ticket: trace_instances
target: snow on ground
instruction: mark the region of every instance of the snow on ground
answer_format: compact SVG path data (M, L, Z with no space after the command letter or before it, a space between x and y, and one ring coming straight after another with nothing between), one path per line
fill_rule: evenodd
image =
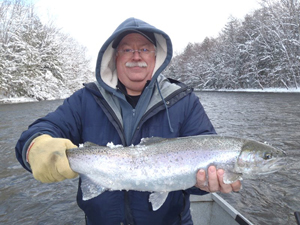
M229 91L236 92L259 92L276 93L300 93L300 89L292 88L287 89L283 88L267 88L263 89L241 89L231 90ZM223 91L227 91L225 90L220 90Z
M20 97L16 98L4 98L0 99L0 104L3 103L19 103L32 102L36 102L37 100L32 98Z

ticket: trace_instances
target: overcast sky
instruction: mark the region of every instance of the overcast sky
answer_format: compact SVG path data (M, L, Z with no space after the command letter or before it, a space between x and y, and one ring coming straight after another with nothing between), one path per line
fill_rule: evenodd
M49 19L54 20L57 27L62 28L64 32L68 33L80 43L88 48L90 56L95 60L101 46L117 27L121 22L130 17L136 17L166 32L171 38L173 45L174 53L178 53L182 52L188 43L202 42L205 37L215 37L222 29L227 22L230 16L242 19L247 14L259 8L259 0L182 0L176 1L162 0L138 1L134 0L130 1L122 0L83 0L79 1L73 0L34 0L37 9L45 20Z

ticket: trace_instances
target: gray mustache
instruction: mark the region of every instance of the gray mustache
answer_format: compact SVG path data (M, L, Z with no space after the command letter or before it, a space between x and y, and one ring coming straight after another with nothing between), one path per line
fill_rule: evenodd
M147 67L147 63L145 62L128 62L124 65L126 65L126 67Z

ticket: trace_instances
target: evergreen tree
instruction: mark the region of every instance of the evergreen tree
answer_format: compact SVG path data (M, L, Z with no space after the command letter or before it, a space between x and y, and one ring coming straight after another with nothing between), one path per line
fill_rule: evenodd
M261 0L261 8L256 10L251 14L246 15L243 21L230 17L228 22L217 38L205 38L202 43L189 44L183 53L175 57L164 73L168 76L172 76L188 83L197 88L212 89L260 88L262 89L271 87L282 88L298 88L300 80L300 7L299 0Z
M65 97L81 87L82 83L91 80L92 74L89 67L89 61L85 56L86 49L80 45L73 39L66 35L61 33L59 29L50 24L43 24L35 12L34 5L28 4L24 1L20 0L4 0L0 6L0 69L0 97L28 97L40 100L61 98Z

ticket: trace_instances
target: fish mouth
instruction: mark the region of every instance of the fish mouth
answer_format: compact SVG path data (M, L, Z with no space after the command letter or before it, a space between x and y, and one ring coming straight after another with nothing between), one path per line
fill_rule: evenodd
M261 175L273 173L283 169L286 167L286 160L283 158L277 158L267 165L264 166L265 170L265 171L258 173Z
M281 168L286 166L287 162L286 158L280 158L276 159L276 160L274 164L276 166L280 167Z
M284 151L282 150L278 153L278 157L283 157L281 158L277 158L280 159L284 159L287 155L288 154Z

